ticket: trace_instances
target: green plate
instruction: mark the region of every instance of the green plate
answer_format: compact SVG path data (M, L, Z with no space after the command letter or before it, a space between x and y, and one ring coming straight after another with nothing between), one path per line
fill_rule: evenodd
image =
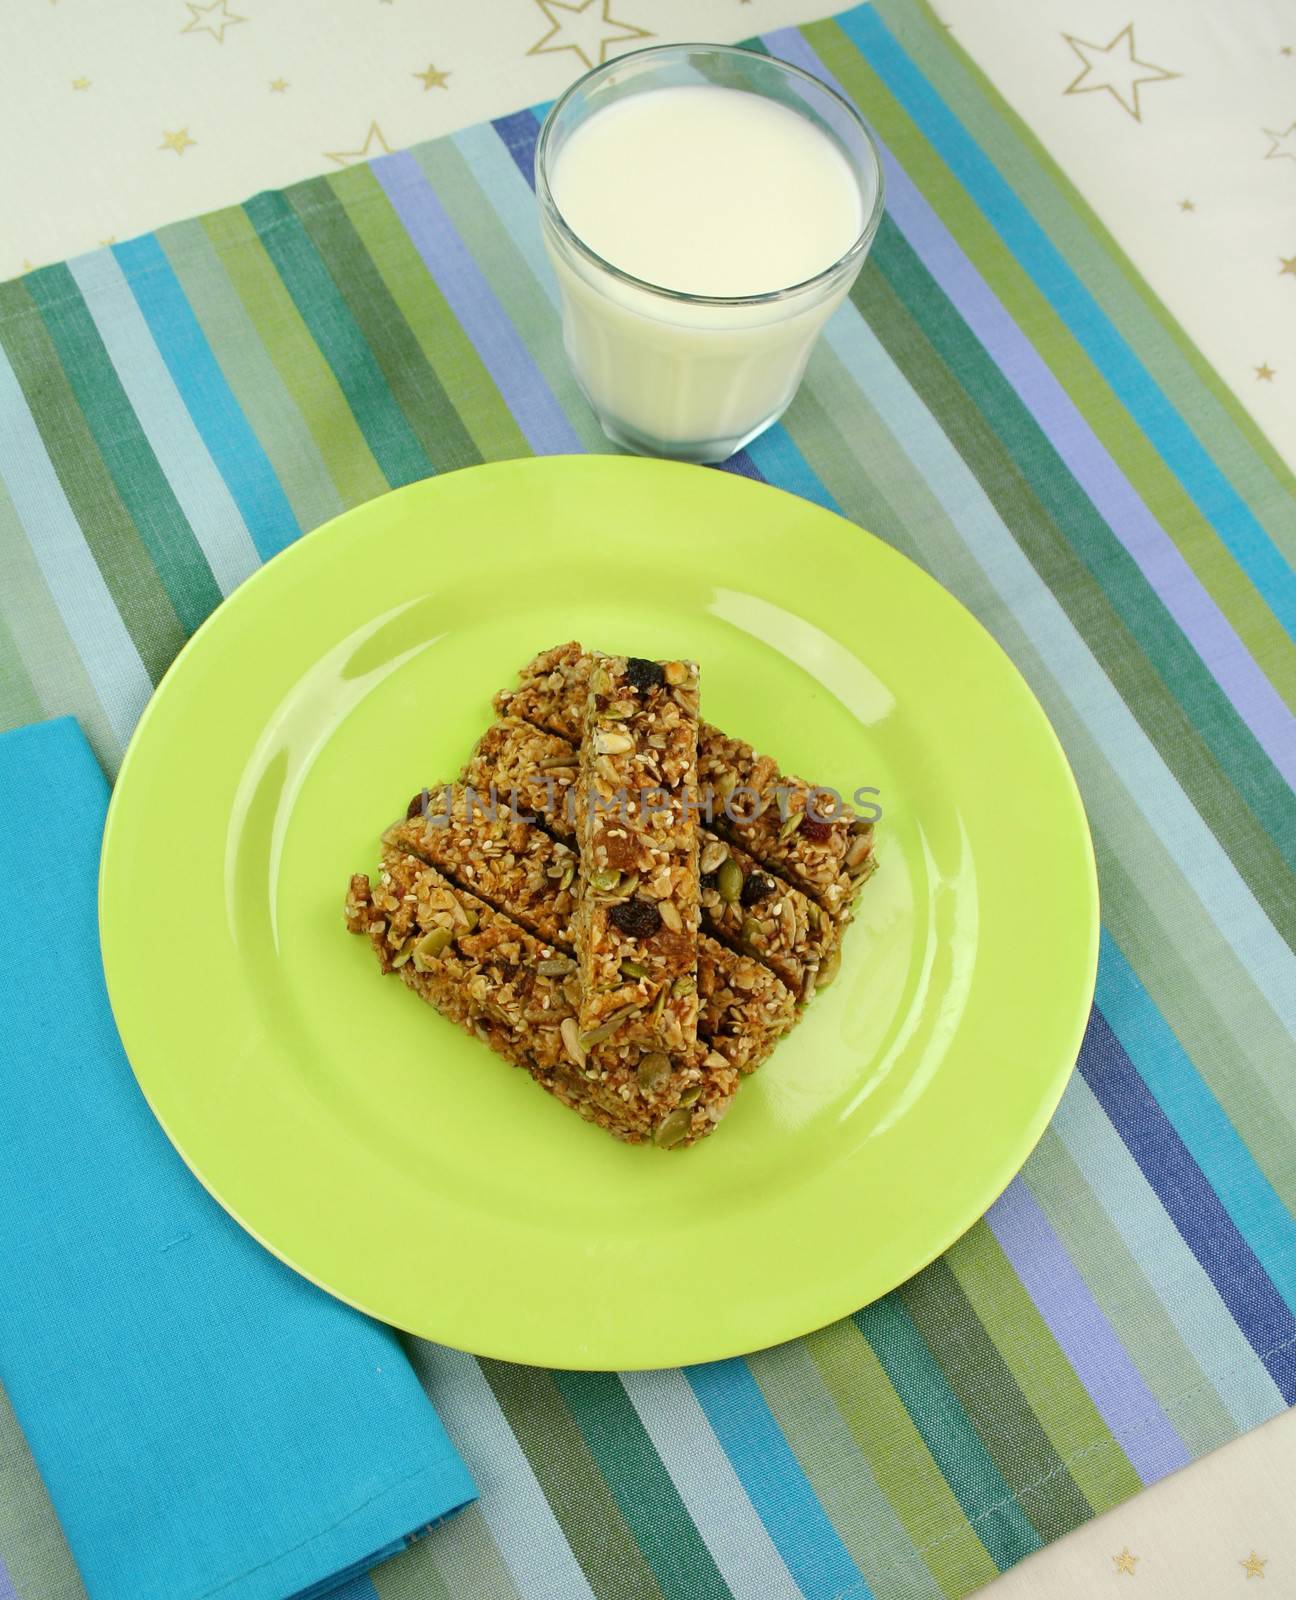
M383 496L304 538L245 583L187 645L149 705L127 754L108 817L99 901L107 979L121 1035L147 1100L193 1172L246 1229L310 1280L397 1327L483 1355L566 1368L633 1368L690 1363L749 1351L821 1326L894 1287L951 1244L1003 1190L1042 1132L1072 1068L1092 998L1099 926L1092 846L1072 774L1042 710L1006 656L969 613L915 566L853 525L800 499L719 472L625 457L531 459L456 472ZM614 651L700 660L705 715L818 784L878 790L880 870L863 892L839 979L743 1090L717 1136L682 1153L624 1146L586 1124L379 972L367 945L342 929L347 876L376 864L379 833L420 785L454 777L491 715L490 698L536 650L571 637Z

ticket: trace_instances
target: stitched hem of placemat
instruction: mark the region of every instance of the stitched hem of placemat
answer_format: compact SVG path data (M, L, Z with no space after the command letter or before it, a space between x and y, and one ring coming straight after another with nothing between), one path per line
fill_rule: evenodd
M1029 1521L1029 1514L1021 1499L1068 1470L1073 1464L1105 1449L1122 1447L1119 1439L1110 1434L1081 1447L1033 1482L1018 1488L971 1516L963 1516L954 1526L913 1550L919 1557L968 1530L975 1534L977 1524L1010 1504L1017 1504ZM1209 1388L1251 1363L1245 1357L1203 1376L1202 1381L1180 1391L1155 1412L1146 1412L1134 1419L1123 1431L1126 1438L1152 1425L1158 1417L1188 1398ZM1207 1450L1193 1456L1183 1465L1188 1466L1226 1444L1290 1409L1279 1397L1279 1403L1267 1417L1247 1428L1238 1427ZM1291 1337L1261 1353L1254 1353L1254 1360L1262 1363L1296 1344L1296 1337ZM867 1589L866 1579L834 1593L829 1600L844 1600ZM1126 1503L1159 1479L1150 1479L1106 1510ZM1081 1526L1101 1513L1091 1510L1091 1515L1076 1526Z
M280 1550L274 1555L234 1574L195 1596L195 1600L206 1600L226 1592L233 1586L313 1546L393 1492L401 1489L422 1476L428 1477L430 1487L445 1479L449 1473L462 1474L465 1470L456 1463L445 1463L432 1468L423 1463L392 1480L329 1524L298 1543ZM413 1527L393 1533L392 1538L411 1541L451 1514L448 1510L441 1518L416 1522ZM458 1509L464 1502L458 1501L451 1511Z
M241 210L260 193L281 195L328 180L334 174L323 172L278 188L258 191L243 201L175 220L132 237L143 238L161 235L209 217ZM253 225L253 236L258 240L304 217L332 214L332 207L306 199L300 206L294 205L290 215L274 218L265 225ZM0 311L0 326L20 322L33 316L43 318L43 309L25 299ZM347 210L367 209L380 203L391 204L386 192L379 186L371 193L347 198ZM85 302L79 288L75 293L57 294L45 299L44 310L50 310ZM155 276L164 277L169 270L167 265L147 264L132 270L132 277L142 280ZM73 256L38 267L7 282L16 284L53 266L63 266L81 256ZM434 137L388 154L412 154L423 145L438 143ZM97 255L112 247L107 246L79 253L83 255ZM242 240L238 247L245 247L251 240Z

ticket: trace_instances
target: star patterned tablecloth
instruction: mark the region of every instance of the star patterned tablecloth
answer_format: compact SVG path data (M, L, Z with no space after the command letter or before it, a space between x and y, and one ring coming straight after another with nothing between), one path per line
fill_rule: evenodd
M292 182L550 99L585 66L640 44L687 38L736 39L814 20L831 8L819 0L337 0L325 8L293 0L5 0L0 26L6 92L0 102L0 279ZM1282 0L1223 6L1204 0L936 0L938 16L1085 198L1141 275L1290 464L1296 462L1296 51L1296 13ZM989 1584L995 1600L1084 1600L1106 1591L1199 1600L1247 1591L1296 1596L1296 1529L1289 1492L1296 1475L1296 1415L1288 1412L1072 1532ZM49 1525L40 1488L0 1400L0 1549L20 1549L24 1532L43 1541L31 1562L46 1589L38 1594L18 1567L0 1571L0 1600L72 1600L80 1586ZM383 1600L436 1592L396 1575L383 1581Z

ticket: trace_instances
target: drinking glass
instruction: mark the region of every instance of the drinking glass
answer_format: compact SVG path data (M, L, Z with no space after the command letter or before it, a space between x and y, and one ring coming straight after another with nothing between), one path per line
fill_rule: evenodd
M779 419L796 393L818 332L849 291L876 232L883 212L883 174L874 141L856 109L813 76L790 64L740 47L680 43L624 54L580 77L552 107L541 129L535 155L536 186L543 238L556 273L562 304L565 348L574 374L609 439L633 452L700 462L723 461ZM567 139L588 117L628 96L682 86L718 86L768 98L810 120L844 155L859 185L863 226L846 252L806 281L733 297L681 292L640 279L597 254L566 222L555 201L549 180Z

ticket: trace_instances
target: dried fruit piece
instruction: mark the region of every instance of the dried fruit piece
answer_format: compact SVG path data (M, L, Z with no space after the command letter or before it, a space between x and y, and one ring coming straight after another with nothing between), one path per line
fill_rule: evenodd
M640 939L650 938L660 930L663 920L657 906L650 901L636 897L614 905L610 910L609 917L618 930L626 935Z
M776 880L770 875L758 870L750 873L743 884L740 900L743 907L748 908L758 904L776 892L778 886Z
M658 661L631 657L627 659L626 681L641 695L651 688L661 686L666 680L666 674Z

